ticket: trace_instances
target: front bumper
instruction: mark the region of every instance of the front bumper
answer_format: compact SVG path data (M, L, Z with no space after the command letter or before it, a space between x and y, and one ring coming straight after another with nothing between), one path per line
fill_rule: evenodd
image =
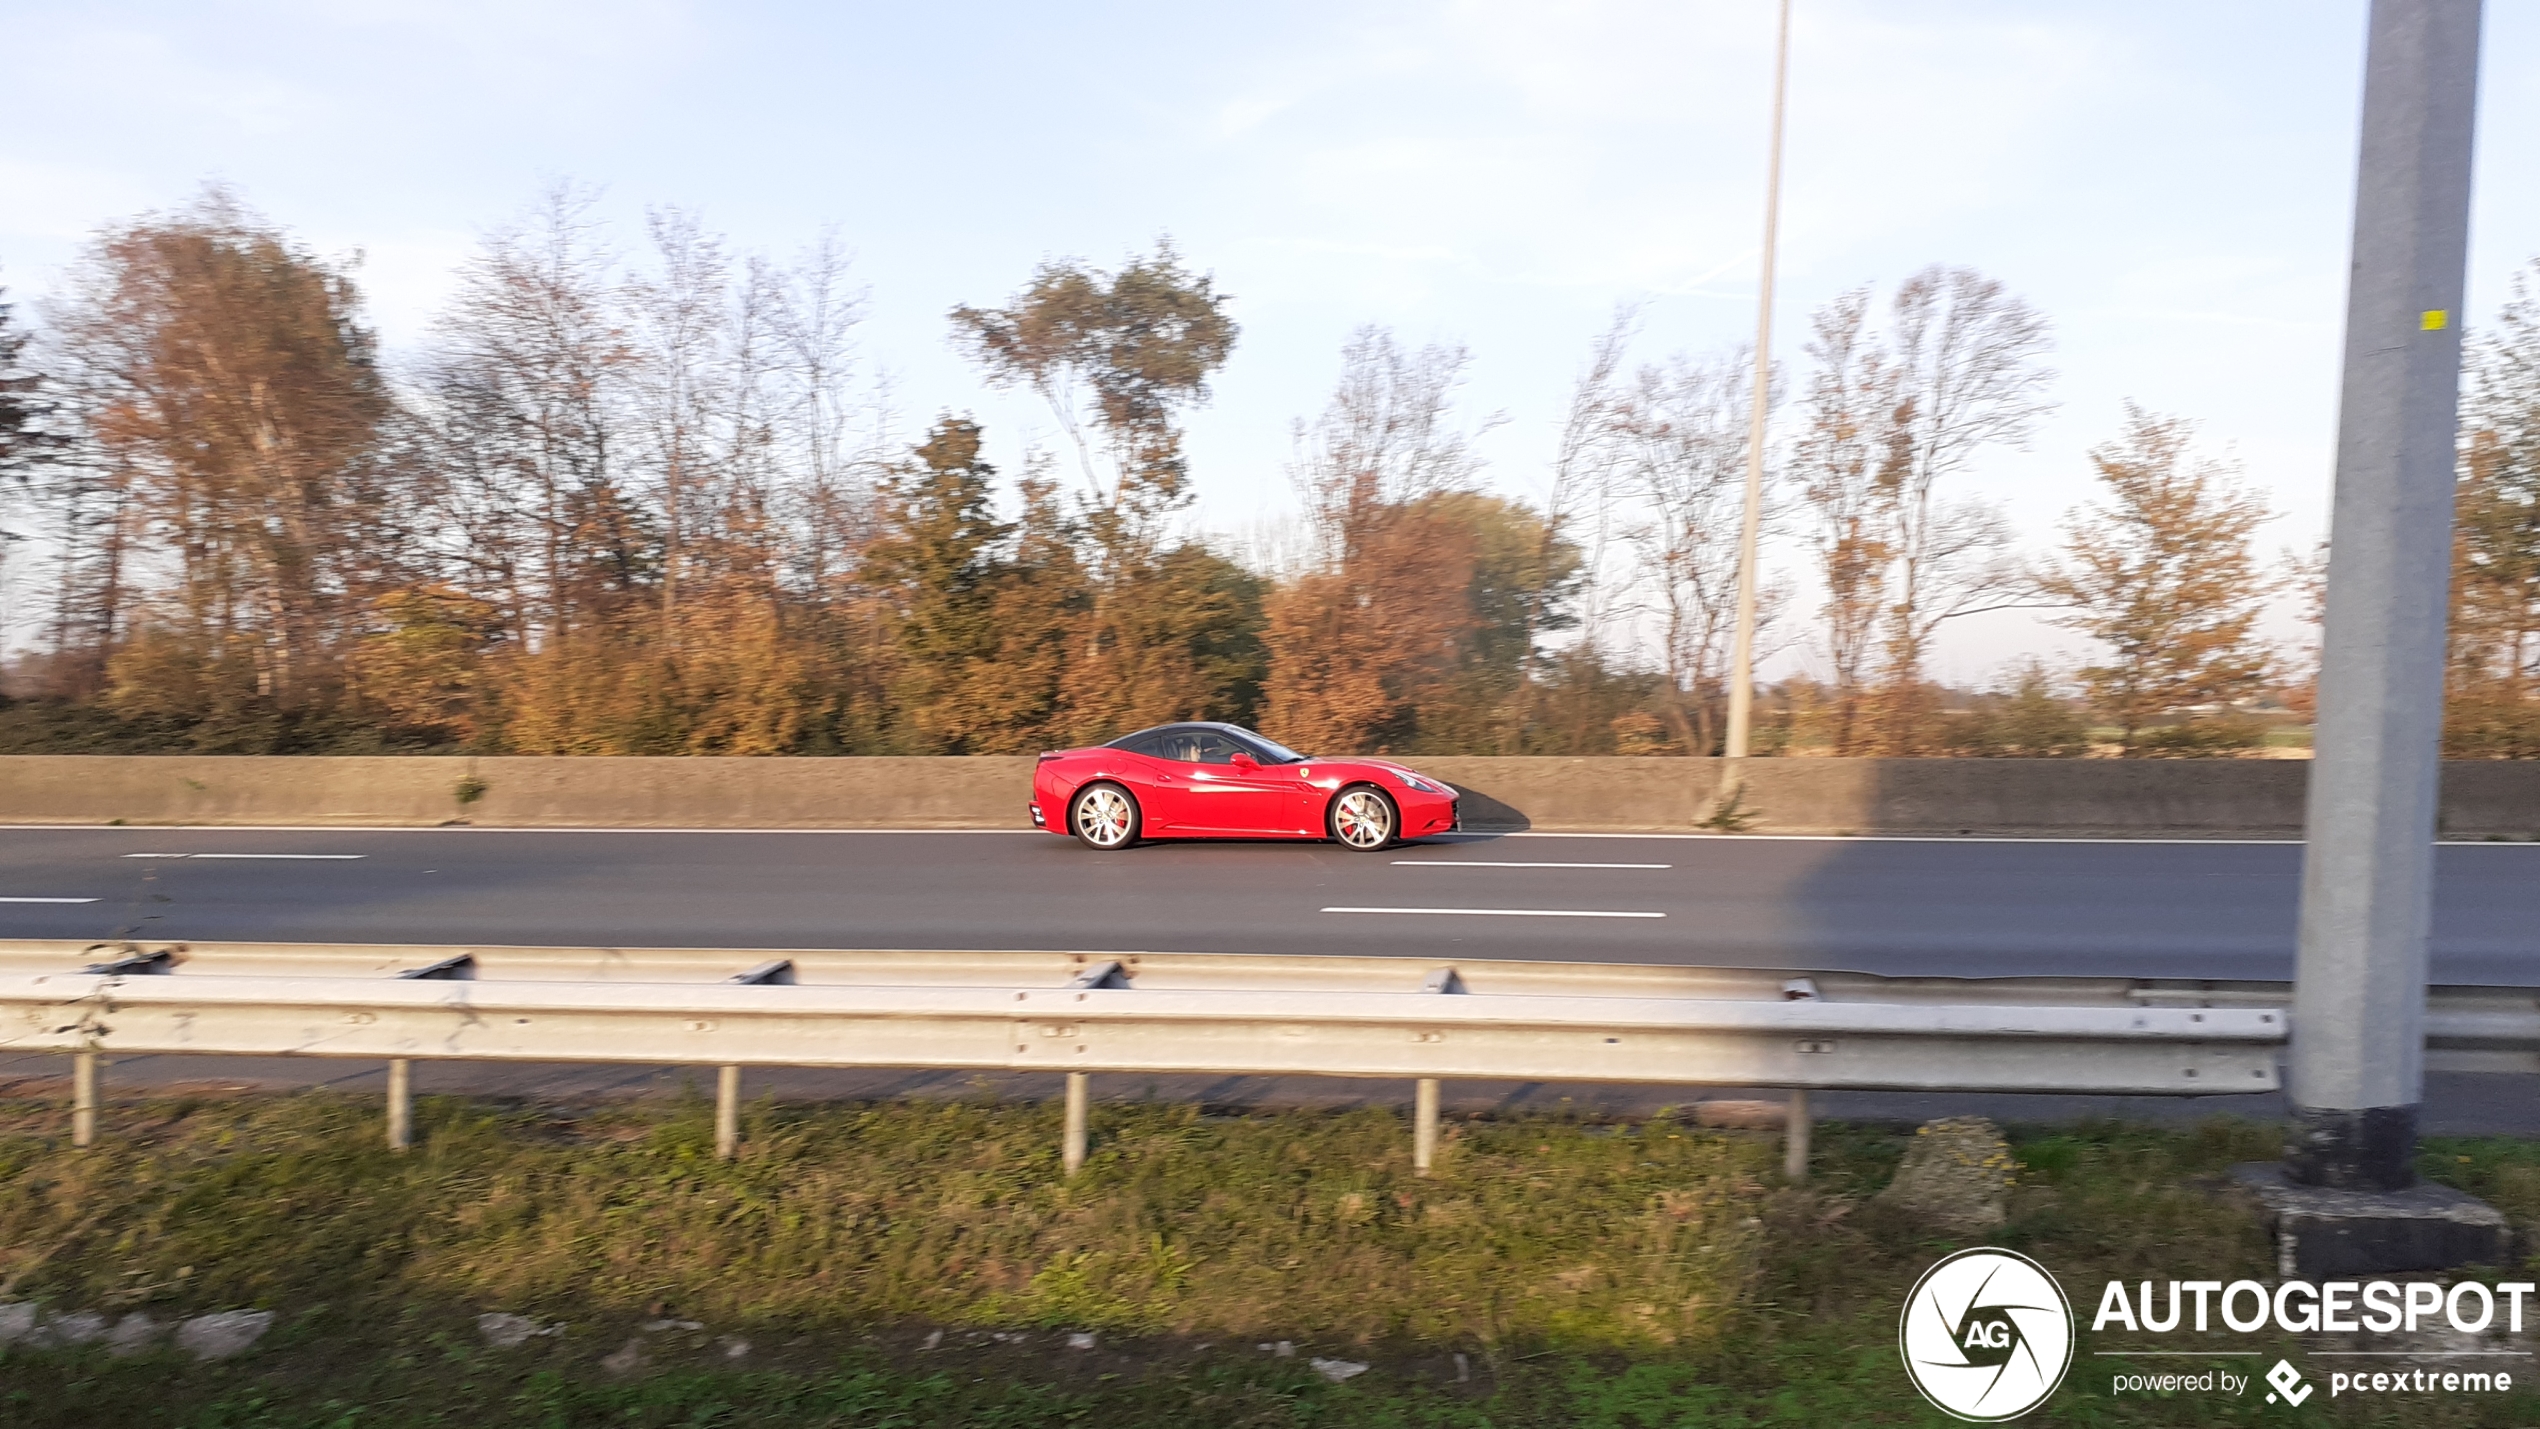
M1435 836L1461 830L1460 800L1451 794L1443 797L1406 789L1396 796L1403 823L1402 838L1417 838Z

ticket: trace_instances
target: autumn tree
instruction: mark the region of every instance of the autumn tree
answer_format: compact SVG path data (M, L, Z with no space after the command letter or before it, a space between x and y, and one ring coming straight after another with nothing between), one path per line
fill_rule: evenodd
M58 407L44 395L44 378L26 364L26 350L34 335L15 322L14 305L0 300L0 482L25 482L31 468L66 443L65 435L47 426Z
M994 585L989 621L995 642L992 655L975 670L959 701L947 707L959 719L944 726L968 747L983 753L1027 753L1074 743L1066 698L1071 659L1083 646L1079 632L1091 613L1089 581L1080 552L1082 530L1056 479L1029 465L1019 480L1020 512L1010 537L1010 551Z
M40 691L58 700L83 701L96 697L105 687L108 661L129 633L138 596L134 556L148 551L130 468L95 439L94 415L114 381L111 368L90 370L64 351L59 372L66 443L56 457L31 471L21 462L16 492L22 499L29 552L43 551L50 567L51 598L44 614ZM56 330L55 341L66 349L72 345Z
M2277 567L2281 588L2295 596L2299 618L2307 630L2279 672L2276 694L2286 709L2308 721L2316 718L2318 679L2321 661L2326 597L2329 542L2324 532L2306 549L2288 548L2280 554ZM2456 581L2452 592L2457 598L2459 589Z
M793 747L834 751L864 748L889 721L884 683L890 662L876 657L887 636L888 617L861 578L862 561L877 532L877 489L904 447L894 430L887 380L865 377L855 343L866 305L837 234L826 231L789 263L754 254L744 260L728 327L729 409L721 428L716 505L704 514L713 539L708 553L726 605L741 601L771 614L772 629L813 687Z
M981 430L975 422L948 416L939 421L910 464L888 477L880 493L882 536L868 549L866 579L895 605L898 672L891 691L900 716L918 732L929 752L962 753L974 731L967 700L981 664L994 659L998 643L995 606L1002 569L1000 549L1012 528L994 518L993 467L980 458Z
M1718 740L1727 689L1727 670L1735 615L1752 384L1752 353L1742 350L1701 362L1680 355L1666 364L1643 366L1616 406L1612 422L1621 445L1625 484L1639 496L1647 518L1636 533L1646 580L1658 609L1666 700L1662 711L1679 749L1709 754ZM1769 631L1786 593L1770 585L1758 591L1758 627Z
M13 305L0 301L0 515L10 515L10 524L0 525L0 573L6 573L12 544L26 539L31 532L18 528L14 510L22 503L32 505L31 487L37 468L57 455L69 438L51 424L59 406L45 395L43 377L28 366L24 354L33 334L14 323Z
M2121 435L2089 454L2105 499L2081 507L2066 518L2064 559L2037 579L2041 596L2065 608L2054 620L2101 643L2107 655L2078 672L2093 704L2120 729L2122 754L2142 753L2141 733L2155 720L2195 705L2230 704L2264 687L2274 660L2257 627L2277 583L2253 553L2254 533L2271 515L2264 500L2241 484L2233 466L2192 453L2193 425L2183 419L2159 416L2130 403Z
M2510 298L2492 328L2472 345L2464 406L2462 471L2456 498L2450 670L2445 739L2447 752L2472 757L2540 757L2540 259L2517 273Z
M1167 240L1109 273L1072 261L1046 262L1004 308L957 307L951 315L957 341L996 385L1023 385L1042 397L1075 452L1085 487L1081 508L1091 600L1080 653L1071 663L1065 699L1072 727L1089 730L1116 729L1185 715L1211 699L1178 631L1155 628L1154 619L1182 588L1159 563L1166 518L1187 504L1190 494L1180 425L1183 412L1207 400L1209 379L1230 356L1238 331L1209 275L1188 271Z
M763 277L772 357L765 403L765 431L773 459L794 473L781 504L784 525L795 534L790 553L795 573L819 608L836 606L874 532L874 485L889 465L893 443L886 387L860 385L854 338L867 306L864 290L851 286L848 256L837 232L825 230L790 266Z
M1868 289L1845 293L1814 314L1808 352L1813 361L1806 397L1805 424L1795 448L1799 489L1813 515L1811 542L1827 598L1822 612L1830 689L1810 691L1802 706L1826 725L1824 743L1836 754L1856 753L1879 620L1884 611L1892 546L1886 509L1889 484L1882 478L1892 459L1893 364L1868 330Z
M2008 553L2010 531L1995 507L1947 492L1986 447L2021 444L2045 410L2047 326L2042 316L1996 281L1970 269L1933 265L1909 277L1893 295L1884 329L1872 329L1867 290L1847 294L1816 314L1810 351L1815 360L1798 460L1801 489L1819 516L1819 557L1829 592L1829 639L1842 713L1841 752L1911 754L1930 710L1923 681L1932 639L1946 621L2021 602L2025 578Z
M1207 382L1230 356L1238 331L1209 275L1189 272L1167 240L1109 274L1074 261L1046 262L1005 308L956 307L951 315L957 339L995 384L1024 385L1042 397L1077 454L1098 539L1127 553L1156 535L1159 521L1188 499L1187 464L1181 450L1180 414L1207 399Z
M872 485L887 432L853 382L852 334L862 308L834 237L825 237L795 265L733 251L694 215L667 209L648 214L646 248L625 260L608 245L587 192L557 187L521 222L488 235L438 326L419 401L439 522L438 575L499 611L504 638L488 655L500 674L486 689L502 711L491 742L524 752L767 753L869 747L886 736L889 619L856 575L875 530Z
M731 301L729 264L721 242L691 212L658 208L646 216L654 266L633 276L625 292L630 344L627 391L632 424L653 484L651 503L660 514L661 559L657 585L663 639L675 645L680 578L697 557L690 547L724 504L742 493L729 489L732 459L747 440L751 414L745 408L756 305L746 302L737 324Z
M1933 634L1944 621L2014 603L2025 585L2018 567L2004 557L2011 536L1997 509L1940 493L1942 480L1963 476L1977 453L1990 444L2020 445L2050 405L2041 394L2053 375L2036 360L2047 346L2045 319L1998 283L1969 269L1933 267L1908 278L1895 296L1891 334L1900 391L1891 426L1891 546L1895 564L1885 652L1885 681L1892 692L1918 688ZM1890 747L1903 747L1907 737L1891 730Z
M1453 394L1470 359L1462 348L1405 349L1385 328L1362 328L1343 349L1341 378L1324 410L1312 424L1297 422L1289 472L1314 535L1317 554L1309 570L1282 588L1269 610L1270 673L1264 717L1275 735L1307 749L1340 753L1361 751L1402 730L1415 685L1444 671L1473 627L1472 612L1447 596L1470 581L1469 552L1447 541L1417 511L1428 497L1469 486L1481 463L1453 421Z
M1619 304L1575 377L1549 472L1538 527L1535 565L1548 565L1557 549L1584 550L1588 578L1566 589L1585 597L1591 608L1577 614L1577 655L1594 660L1602 633L1601 612L1591 607L1601 591L1596 581L1610 538L1616 535L1615 512L1626 494L1618 490L1624 448L1620 425L1622 368L1640 316L1636 304ZM1572 619L1554 605L1555 588L1540 586L1526 604L1514 700L1509 701L1510 721L1499 742L1509 746L1525 745L1535 714L1540 637Z
M1451 660L1442 662L1428 679L1405 681L1407 722L1394 734L1394 747L1405 752L1528 754L1602 753L1613 717L1646 695L1645 682L1634 683L1628 695L1607 679L1610 664L1603 651L1584 638L1548 651L1543 638L1581 628L1583 596L1590 579L1587 553L1567 539L1547 536L1548 521L1530 505L1479 492L1456 489L1429 496L1409 516L1404 532L1425 529L1426 538L1470 567L1462 591L1442 591L1441 599L1461 605L1470 623Z
M372 721L395 742L470 745L486 732L493 713L485 697L491 680L489 652L497 648L502 632L498 610L491 604L444 583L420 582L388 590L373 601L370 626L348 656L348 670L358 713Z
M1297 426L1290 472L1315 535L1316 555L1308 570L1279 590L1268 611L1269 672L1264 717L1274 734L1295 744L1336 753L1400 745L1417 738L1424 712L1462 711L1468 731L1486 731L1533 664L1535 637L1566 618L1559 595L1576 575L1576 548L1544 537L1542 517L1471 491L1481 463L1454 411L1454 396L1469 358L1461 347L1404 348L1388 330L1361 329L1344 349L1342 377L1320 417Z
M2017 663L1998 688L1977 695L1968 710L1943 719L1938 751L1950 757L2036 758L2084 757L2091 751L2090 732L2082 711L2056 691L2057 681L2041 660L2031 657Z
M527 654L553 650L584 628L603 624L644 593L658 562L658 540L625 482L629 433L621 393L636 357L612 295L614 259L601 240L590 193L561 184L550 188L524 221L491 232L460 268L458 290L437 323L424 384L434 468L443 483L452 557L471 587L495 589L514 641Z
M62 318L67 356L81 368L93 437L133 503L136 518L174 558L152 609L150 635L115 681L119 698L133 709L172 715L168 691L194 687L290 713L328 700L354 614L368 593L395 579L395 554L361 538L365 513L374 503L378 438L393 409L349 273L292 244L216 189L187 209L108 231L89 250Z
M621 250L589 192L561 184L470 254L426 344L393 392L372 353L347 266L324 261L223 199L114 229L48 331L49 430L75 437L39 472L28 511L54 576L53 669L65 694L96 696L163 744L211 749L428 747L558 754L1023 753L1178 717L1260 719L1318 747L1573 753L1705 746L1720 632L1712 587L1726 550L1703 513L1732 463L1691 376L1627 377L1628 310L1596 341L1579 373L1538 503L1480 491L1476 422L1454 411L1466 353L1360 332L1322 417L1299 426L1293 470L1305 510L1288 557L1257 571L1177 529L1191 492L1181 430L1235 340L1225 297L1163 245L1110 271L1047 263L1006 307L956 311L955 332L992 381L1032 388L1059 419L1058 459L1031 447L1010 485L984 461L978 427L949 417L913 447L891 436L887 392L860 382L853 338L862 304L833 235L790 264L732 247L691 214L663 209ZM1601 649L1596 576L1635 531L1631 506L1664 507L1654 544L1671 614L1667 671L1643 671Z
M590 190L552 184L522 219L489 232L460 268L458 289L436 323L421 394L454 584L491 600L502 618L506 639L495 684L503 710L499 746L516 753L676 753L680 733L664 671L627 638L640 612L658 613L663 524L635 477L641 437L628 391L641 355L630 331L618 258L605 241Z

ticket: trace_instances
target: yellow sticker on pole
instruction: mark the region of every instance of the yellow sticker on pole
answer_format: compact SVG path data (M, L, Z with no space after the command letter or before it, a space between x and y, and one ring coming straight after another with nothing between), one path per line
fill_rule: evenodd
M2449 326L2449 311L2437 309L2423 312L2421 318L2421 330L2430 332L2443 330Z

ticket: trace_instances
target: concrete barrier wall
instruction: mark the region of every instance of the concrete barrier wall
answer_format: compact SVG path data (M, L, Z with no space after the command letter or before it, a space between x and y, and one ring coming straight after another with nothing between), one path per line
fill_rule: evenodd
M2114 832L2153 836L2183 834L2291 834L2301 828L2308 765L2297 761L1795 760L1756 762L1745 801L1755 809L1754 829L1766 832L1787 822L1793 831L1918 831L1944 834L2002 832Z
M0 756L0 822L89 824L410 825L701 827L1027 828L1030 758L581 758Z
M27 824L433 825L456 822L507 827L1026 828L1030 758L453 758L0 756L0 822ZM2300 832L2307 764L2297 761L1914 760L1764 759L1749 761L1739 803L1722 817L1723 760L1659 758L1419 758L1417 766L1466 790L1466 821L1475 828L1611 831L1734 828L1754 833L2123 834L2142 836L2291 836ZM2444 776L2443 829L2450 837L2540 837L2540 763L2448 763Z
M2294 761L1883 760L1798 758L1749 760L1735 807L1721 808L1727 761L1708 759L1493 759L1421 761L1442 776L1507 806L1521 821L1477 800L1468 806L1468 823L1512 822L1548 829L1724 827L1756 833L1983 833L2291 834L2301 826L2307 764Z

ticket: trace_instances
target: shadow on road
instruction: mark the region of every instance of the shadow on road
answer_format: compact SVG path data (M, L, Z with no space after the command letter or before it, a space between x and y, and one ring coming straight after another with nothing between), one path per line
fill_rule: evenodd
M1474 788L1446 780L1459 797L1458 807L1462 831L1496 833L1521 832L1532 828L1532 822L1524 812Z

